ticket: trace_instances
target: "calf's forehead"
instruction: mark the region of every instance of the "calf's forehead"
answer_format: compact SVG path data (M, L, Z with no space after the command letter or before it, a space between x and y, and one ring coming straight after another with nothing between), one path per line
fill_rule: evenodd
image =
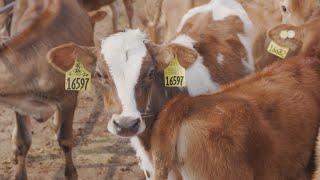
M141 68L144 60L147 55L147 50L145 45L146 37L144 33L139 30L127 30L127 31L114 34L102 40L101 50L104 60L107 64L110 75L114 82L118 96L120 100L123 107L123 111L130 113L136 113L136 106L134 94L134 90L140 75Z

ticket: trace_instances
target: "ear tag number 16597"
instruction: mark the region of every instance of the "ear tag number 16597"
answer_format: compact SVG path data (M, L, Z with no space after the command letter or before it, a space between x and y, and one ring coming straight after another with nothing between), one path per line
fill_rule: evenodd
M185 69L180 65L178 59L176 58L174 58L165 69L164 72L165 83L165 87L185 87L186 85L185 73Z
M70 70L66 72L65 77L65 90L79 91L83 90L85 91L90 90L91 86L91 73L85 69L82 63L78 60L76 60L73 67Z

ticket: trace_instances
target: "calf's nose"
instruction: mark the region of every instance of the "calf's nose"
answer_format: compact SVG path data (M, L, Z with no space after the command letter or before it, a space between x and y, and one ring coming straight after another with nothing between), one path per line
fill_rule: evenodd
M133 136L137 134L139 130L141 124L141 120L140 118L124 117L114 117L116 118L112 118L112 125L114 130L113 132L118 135L120 136L127 137Z
M113 121L114 125L117 129L126 129L131 131L135 131L134 130L139 128L140 120L138 117L137 119L131 120L121 120L117 121L115 120Z

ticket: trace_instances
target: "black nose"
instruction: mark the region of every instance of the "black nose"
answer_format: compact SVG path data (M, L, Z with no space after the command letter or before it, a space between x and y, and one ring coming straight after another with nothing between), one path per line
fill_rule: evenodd
M120 119L117 121L118 120L113 121L114 127L115 127L117 131L126 131L135 132L139 130L140 120L138 117L137 119L131 120L133 119L128 120L130 119Z

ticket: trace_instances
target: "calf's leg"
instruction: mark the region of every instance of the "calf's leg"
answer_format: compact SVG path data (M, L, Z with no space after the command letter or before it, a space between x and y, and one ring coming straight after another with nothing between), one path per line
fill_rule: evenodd
M125 6L126 12L128 17L129 27L132 28L133 28L132 20L133 18L133 14L134 12L132 4L132 0L123 0L123 2Z
M72 103L70 103L70 98L67 105L61 105L58 109L58 113L56 118L57 118L61 121L61 125L58 131L58 142L65 155L65 175L66 179L71 180L76 180L78 177L76 169L73 163L72 155L73 141L73 137L72 133L73 127L73 123L74 113L76 105L76 98L74 98Z
M13 151L14 155L14 160L16 164L17 162L17 167L15 173L15 179L18 180L26 180L27 178L26 167L25 162L26 164L26 157L28 152L31 145L32 140L31 129L30 118L26 116L20 114L16 112L16 122L14 130L12 134Z

